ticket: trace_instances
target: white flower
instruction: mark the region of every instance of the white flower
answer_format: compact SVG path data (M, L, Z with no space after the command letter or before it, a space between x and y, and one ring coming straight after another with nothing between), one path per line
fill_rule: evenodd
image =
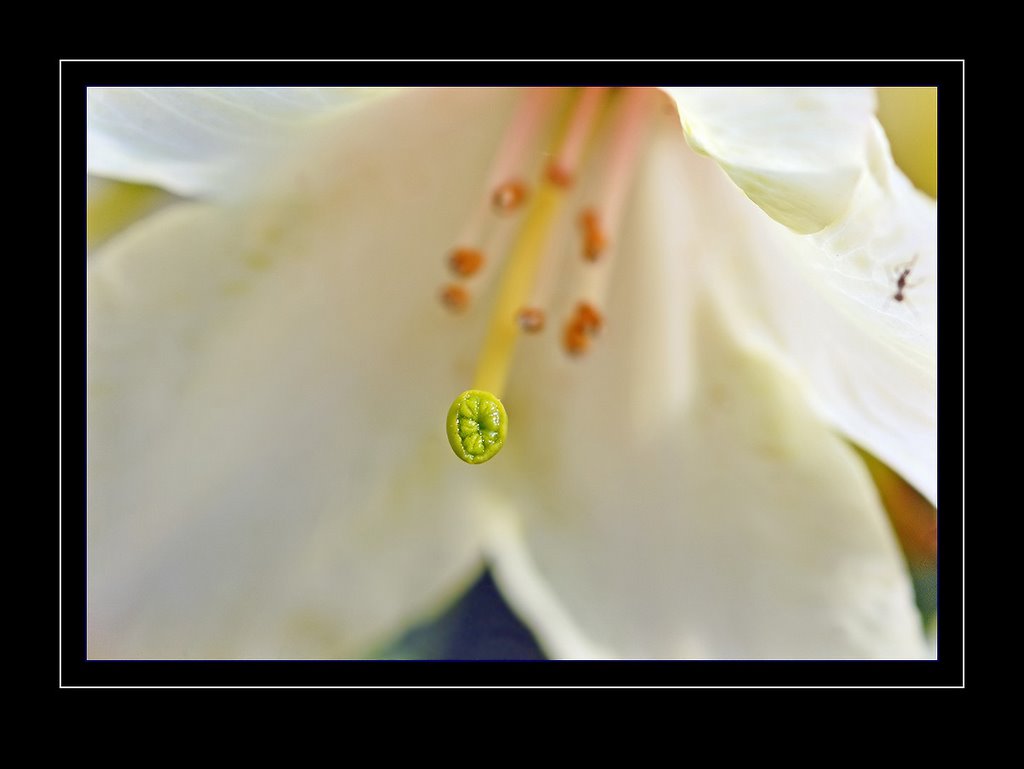
M881 457L935 503L935 209L893 166L867 90L669 90L679 108L646 116L651 128L619 229L601 336L580 360L564 354L557 331L519 339L501 397L511 421L503 453L483 467L462 464L447 446L443 423L451 398L472 386L496 280L459 316L438 306L441 261L481 198L489 163L520 94L516 91L457 89L364 94L347 90L90 90L89 165L92 174L154 184L188 198L141 221L90 255L88 283L88 651L91 658L353 657L446 605L489 564L505 596L551 657L702 658L905 658L929 653L903 561L869 475L847 439ZM549 294L551 308L570 306L582 279L569 271ZM903 268L906 294L895 299Z

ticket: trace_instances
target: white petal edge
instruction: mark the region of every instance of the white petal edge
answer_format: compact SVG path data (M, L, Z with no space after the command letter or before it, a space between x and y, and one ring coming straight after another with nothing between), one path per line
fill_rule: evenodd
M697 151L714 159L741 189L770 216L799 233L809 234L825 227L845 212L861 174L865 171L869 123L876 105L873 89L775 88L668 88L664 89L676 102L688 142Z
M179 195L223 198L244 195L250 182L257 179L318 123L336 116L339 111L350 110L374 98L391 93L393 89L324 88L89 88L87 92L87 167L92 175L158 186Z
M862 89L668 89L677 99L689 141L709 152L749 197L790 230L812 232L802 243L766 228L770 247L751 251L759 276L742 284L751 296L767 289L778 301L765 303L767 321L812 384L811 400L820 414L853 440L893 467L933 503L937 505L937 217L935 201L916 189L894 163L884 131L870 112L875 103L872 94ZM838 175L855 183L841 185L847 204L839 216L820 217L815 228L797 226L774 212L738 180L729 165L744 156L770 167L791 168L807 162L824 175L858 162L862 172L855 176ZM808 139L806 156L799 160L804 135L828 128L819 138L834 135L835 143L818 148ZM786 127L780 164L774 156L775 129ZM896 298L899 278L908 269L902 301ZM786 109L788 102L819 109ZM804 317L820 318L814 325L803 322Z
M819 413L849 437L895 469L935 505L937 501L937 223L935 202L914 188L893 163L881 128L875 125L871 173L863 175L846 214L821 232L805 238L793 237L783 226L763 228L764 248L754 252L748 289L776 296L776 301L764 304L765 322L811 384L812 401ZM899 279L906 271L902 302L896 299Z
M89 653L92 658L295 658L355 656L441 608L474 578L480 567L480 533L471 515L479 475L453 458L443 431L444 412L472 373L472 357L457 352L477 349L486 307L455 320L438 305L434 287L443 277L443 255L473 202L510 103L504 94L426 91L370 107L346 123L345 141L312 148L294 163L289 183L257 207L183 203L154 215L100 249L88 267L88 593Z

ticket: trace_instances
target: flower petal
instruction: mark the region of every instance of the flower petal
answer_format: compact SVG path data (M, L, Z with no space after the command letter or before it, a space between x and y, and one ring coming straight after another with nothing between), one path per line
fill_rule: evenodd
M934 504L937 500L937 407L936 400L937 222L935 201L914 188L893 161L884 132L867 110L873 102L861 91L849 88L840 91L767 89L765 94L700 89L683 94L678 101L712 122L733 120L725 134L758 124L731 114L752 105L783 104L787 97L828 107L825 125L836 125L837 150L859 146L863 170L850 190L845 210L826 226L807 238L794 237L783 227L763 229L763 247L749 250L752 258L737 289L746 289L745 307L761 306L764 320L787 355L794 357L811 386L810 398L817 411L851 439L891 465ZM798 125L815 117L793 108L789 136L800 137L809 130ZM825 163L809 139L806 162ZM896 299L899 277L909 268L902 300ZM761 302L758 296L774 296L775 301ZM776 216L785 226L801 229Z
M936 349L937 335L936 210L934 201L914 188L893 163L881 131L876 127L871 173L863 175L845 216L811 238L795 238L782 227L764 229L764 247L753 254L748 285L778 298L764 306L765 319L788 354L795 358L812 387L812 400L818 412L849 437L894 468L935 504L937 500L937 388ZM907 270L902 301L895 298L903 270Z
M224 197L242 192L247 180L258 179L298 137L308 136L309 127L378 94L380 89L321 88L89 88L87 98L87 161L90 174L159 186L179 195Z
M375 104L349 119L333 141L296 160L287 183L257 205L182 203L160 212L109 243L90 262L88 280L89 657L315 657L356 655L455 596L478 572L480 561L472 470L453 459L442 428L446 405L466 384L473 360L452 350L473 350L481 324L447 315L435 298L445 252L475 194L508 100L472 91L421 92Z
M497 582L552 656L654 658L914 658L928 654L907 570L870 478L855 453L810 410L802 381L740 308L750 249L759 247L762 216L710 164L686 152L678 138L662 132L647 163L643 186L634 197L623 264L608 308L605 333L583 361L558 360L551 348L525 345L506 402L515 436L507 448L504 496L517 500L514 510L496 520L489 546Z
M676 100L687 139L695 150L714 159L755 203L776 220L800 233L813 233L825 227L844 212L865 169L869 124L876 106L872 89L770 88L665 88L666 92Z

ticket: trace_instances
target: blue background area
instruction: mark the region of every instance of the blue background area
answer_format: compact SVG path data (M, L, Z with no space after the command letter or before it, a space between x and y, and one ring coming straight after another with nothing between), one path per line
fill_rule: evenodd
M435 621L415 627L378 655L385 659L500 660L541 660L546 659L530 632L511 611L500 594L490 574L486 572L460 600Z

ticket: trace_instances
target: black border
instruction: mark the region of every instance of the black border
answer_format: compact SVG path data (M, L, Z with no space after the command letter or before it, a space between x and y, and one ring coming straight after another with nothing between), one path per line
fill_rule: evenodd
M60 63L61 293L61 484L59 508L60 638L58 681L60 687L701 687L958 687L964 686L963 613L963 106L964 62L948 61L787 61L783 62L575 61L415 61L296 62L286 61L64 61ZM538 85L555 83L582 85L929 85L939 87L939 238L943 280L940 284L940 497L942 503L939 545L939 660L915 662L704 661L560 662L245 661L233 662L86 661L85 656L85 412L84 271L85 235L85 88L94 85L338 85Z

